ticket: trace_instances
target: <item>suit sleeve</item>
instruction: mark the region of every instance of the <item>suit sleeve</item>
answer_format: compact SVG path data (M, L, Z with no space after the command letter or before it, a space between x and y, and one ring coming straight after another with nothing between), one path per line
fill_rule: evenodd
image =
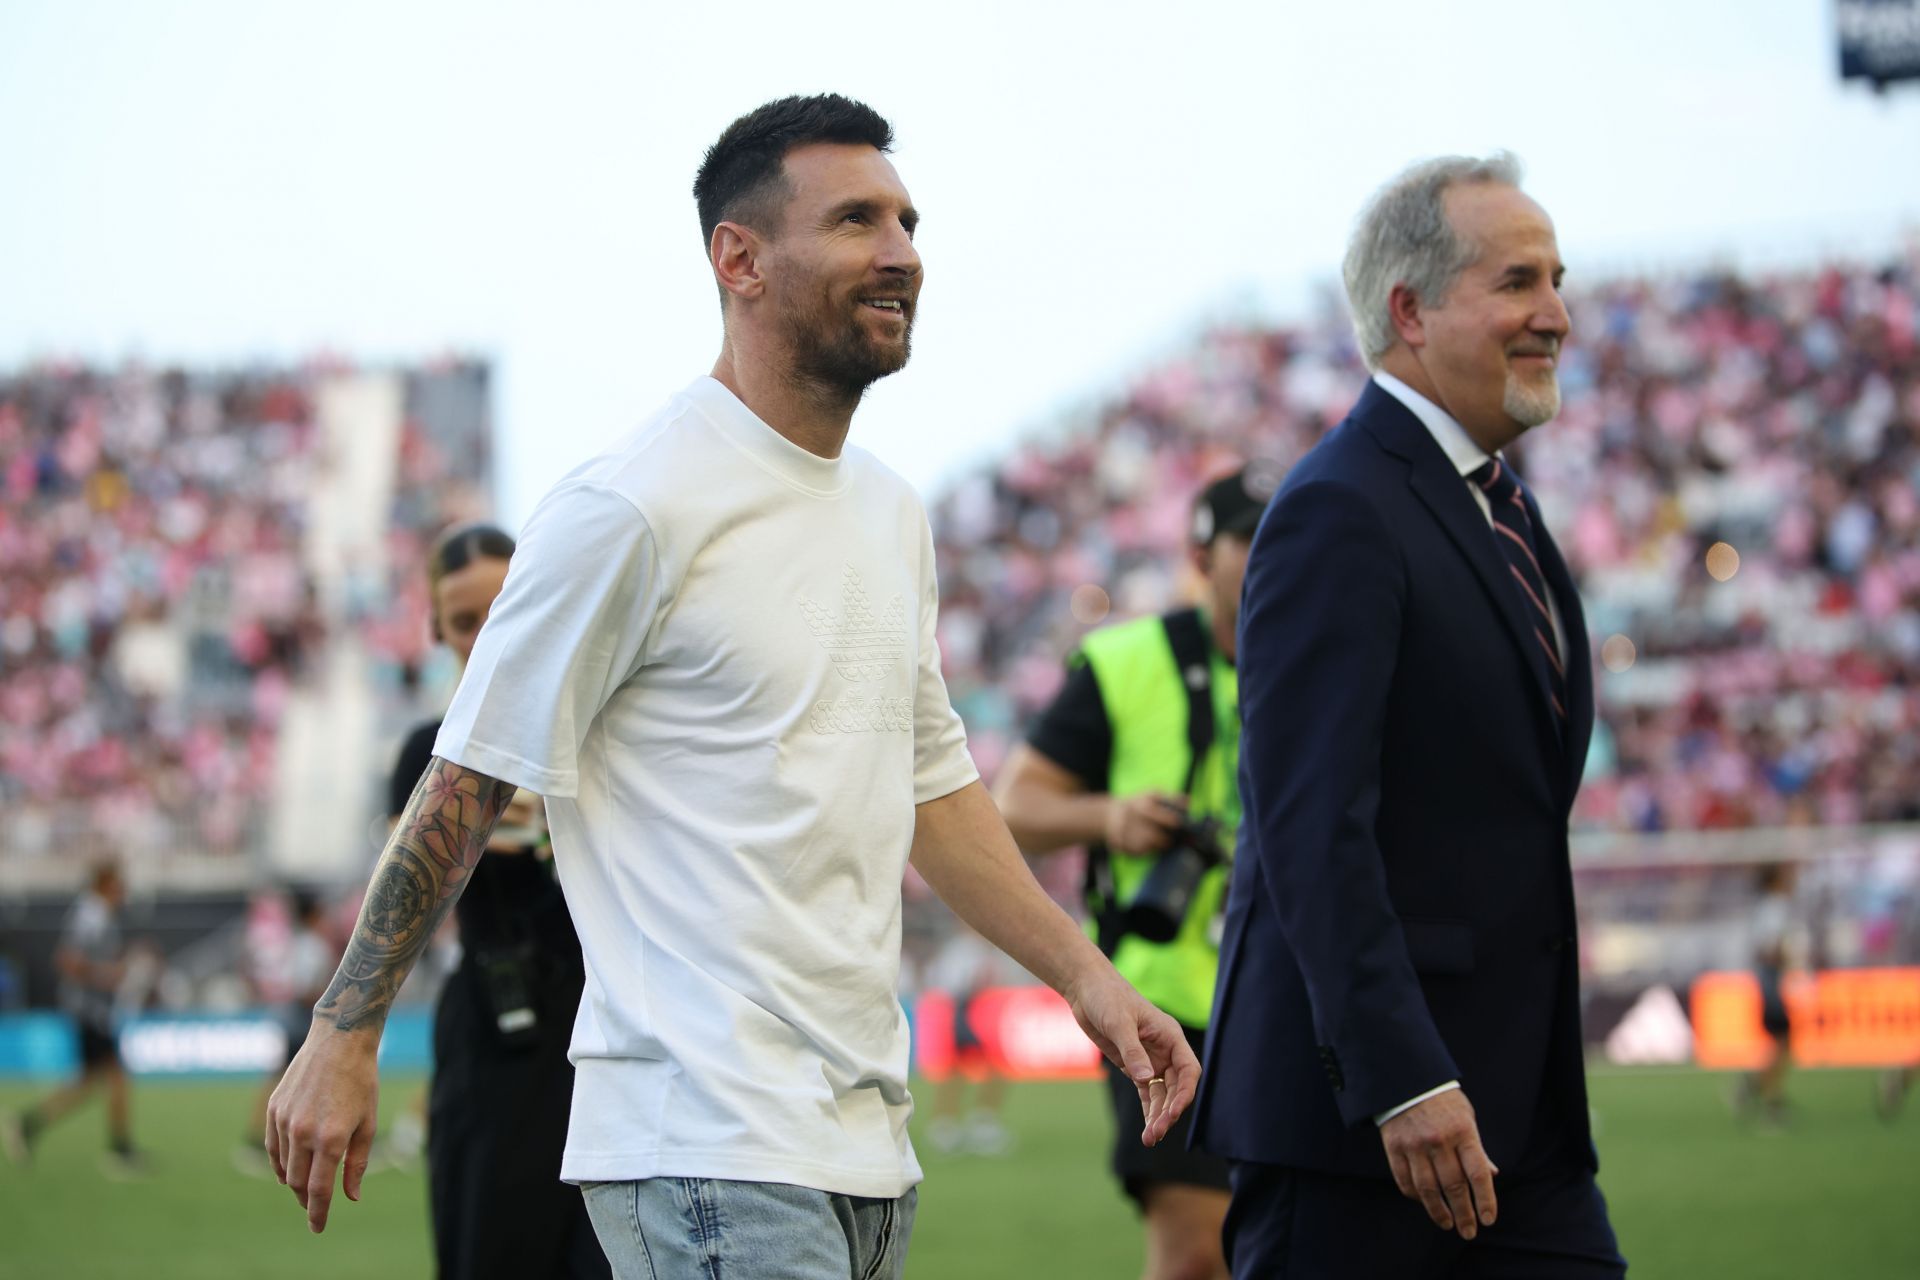
M1259 530L1248 565L1239 638L1244 767L1250 791L1251 849L1267 899L1252 906L1272 910L1300 968L1311 1006L1317 1042L1338 1068L1337 1106L1348 1125L1359 1124L1459 1075L1427 1009L1388 890L1375 825L1380 803L1384 729L1401 637L1407 572L1398 549L1368 497L1344 485L1318 480L1283 492Z

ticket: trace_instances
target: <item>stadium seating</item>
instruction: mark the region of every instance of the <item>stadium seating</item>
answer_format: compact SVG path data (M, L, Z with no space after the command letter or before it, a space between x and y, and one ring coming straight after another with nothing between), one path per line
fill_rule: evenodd
M346 642L366 651L379 688L406 690L429 645L421 564L425 542L447 519L479 510L487 468L486 368L456 363L399 373L404 411L381 470L390 502L372 517L392 532L334 578L316 571L314 533L324 496L341 501L342 443L322 431L321 400L349 371L333 365L229 372L39 366L0 379L0 800L9 812L0 854L14 866L57 857L69 867L106 852L131 860L256 853L268 836L282 720L324 656Z
M1579 829L1648 832L1920 819L1920 269L1919 247L1888 263L1754 279L1715 272L1615 283L1570 294L1574 334L1562 357L1563 413L1514 451L1581 583L1602 670L1599 725L1575 824ZM1061 678L1060 658L1092 623L1160 609L1179 594L1188 498L1208 479L1249 457L1291 464L1346 412L1365 377L1342 311L1330 305L1318 321L1294 327L1216 329L1053 436L1028 441L995 466L961 477L934 506L943 595L942 638L949 681L983 768L990 772Z

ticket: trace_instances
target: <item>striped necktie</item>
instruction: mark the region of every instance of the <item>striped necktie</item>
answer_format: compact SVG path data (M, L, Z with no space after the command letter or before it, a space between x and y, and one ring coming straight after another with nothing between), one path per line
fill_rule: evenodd
M1547 599L1547 590L1536 550L1532 525L1516 474L1497 457L1470 473L1488 500L1496 541L1509 568L1517 589L1525 599L1525 610L1547 664L1552 706L1562 724L1567 720L1565 669Z

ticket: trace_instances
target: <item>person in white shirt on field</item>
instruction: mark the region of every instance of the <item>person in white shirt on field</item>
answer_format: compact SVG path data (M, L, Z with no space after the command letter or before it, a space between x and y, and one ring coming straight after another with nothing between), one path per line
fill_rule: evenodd
M22 1166L30 1162L34 1146L47 1128L103 1090L107 1096L108 1146L100 1165L106 1176L118 1180L139 1179L152 1173L147 1157L131 1140L131 1077L120 1055L117 1030L119 995L140 960L140 950L127 944L121 925L128 889L118 862L104 861L92 868L87 889L80 895L67 918L54 957L60 978L60 999L77 1032L80 1075L19 1113L0 1116L0 1149Z
M1793 892L1796 873L1793 863L1773 863L1762 866L1755 877L1759 894L1749 921L1754 974L1760 995L1762 1027L1769 1041L1767 1059L1760 1069L1744 1074L1736 1085L1734 1099L1736 1114L1771 1128L1783 1127L1791 1114L1784 1084L1791 1062L1791 1021L1784 993L1784 977L1788 969L1793 931Z
M279 947L262 947L263 987L276 993L274 1015L286 1035L285 1051L255 1096L244 1141L236 1146L231 1156L236 1169L247 1176L264 1176L271 1170L254 1136L262 1131L271 1094L303 1043L310 1026L310 1009L326 991L340 954L326 936L326 907L312 889L296 888L284 895L292 926Z
M562 1177L581 1183L606 1252L619 1275L900 1276L921 1172L907 1136L907 1024L897 1000L902 876L908 860L962 917L1066 997L1087 1034L1137 1082L1148 1144L1160 1139L1192 1098L1200 1069L1176 1023L1141 999L1033 879L975 772L939 670L933 542L913 490L845 436L866 386L905 365L923 275L912 237L919 218L889 159L891 126L861 103L827 95L771 102L733 123L706 156L694 188L725 324L719 361L613 449L573 470L536 508L415 794L375 873L356 932L302 1051L270 1105L267 1150L318 1232L326 1225L338 1166L356 1200L375 1123L375 1047L392 996L454 898L516 786L545 795L557 867L582 943L588 977L571 1047L577 1078Z

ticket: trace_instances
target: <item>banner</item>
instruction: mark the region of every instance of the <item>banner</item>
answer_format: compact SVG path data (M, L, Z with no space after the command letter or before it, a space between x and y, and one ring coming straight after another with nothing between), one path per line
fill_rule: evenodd
M138 1077L257 1076L279 1067L285 1059L286 1030L271 1012L252 1010L229 1014L160 1014L136 1016L121 1023L117 1032L120 1055L129 1072ZM71 1019L60 1013L0 1014L0 1077L55 1079L75 1076L80 1068L77 1033ZM401 1072L426 1071L431 1065L431 1015L425 1010L396 1011L387 1022L378 1053L381 1069Z
M1840 69L1842 79L1867 79L1879 87L1889 82L1920 77L1920 0L1837 0L1836 12Z
M1789 1044L1796 1066L1899 1067L1920 1064L1920 968L1850 969L1786 975L1782 985L1790 1023ZM1715 972L1702 975L1691 988L1691 1009L1696 1063L1705 1068L1757 1070L1770 1059L1774 1042L1762 1027L1760 986L1751 972Z
M1044 986L987 988L975 994L964 1010L964 1025L956 1019L954 999L945 992L927 991L916 1003L912 1013L915 1068L936 1082L957 1069L970 1074L982 1071L1015 1079L1092 1079L1100 1075L1101 1052L1085 1037L1064 998ZM957 1046L973 1040L964 1050Z

